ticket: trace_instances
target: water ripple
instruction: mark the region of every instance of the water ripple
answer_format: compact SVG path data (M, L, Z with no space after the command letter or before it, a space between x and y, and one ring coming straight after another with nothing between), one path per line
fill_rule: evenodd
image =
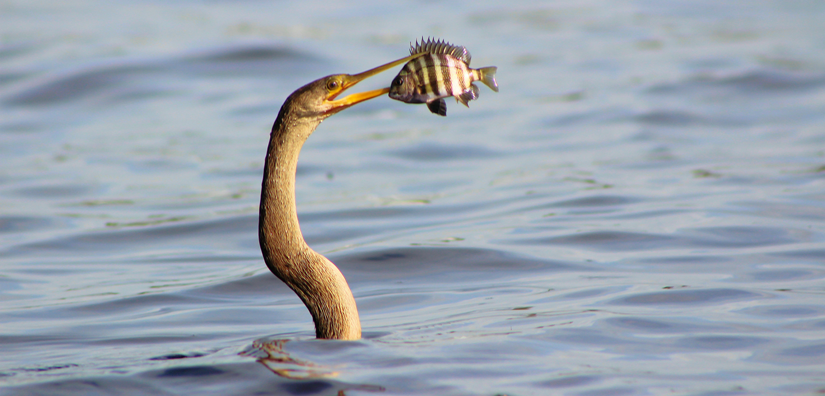
M622 305L653 306L660 306L664 308L669 305L692 305L690 306L709 304L724 304L732 301L760 299L766 296L744 290L736 289L702 289L700 290L670 290L648 293L641 293L616 299L609 304Z
M651 93L662 94L700 92L712 93L723 92L734 93L738 95L756 95L790 91L797 92L818 89L825 84L825 75L812 73L797 73L773 69L757 69L738 74L716 76L712 75L700 75L686 81L674 84L664 84L653 86L647 90Z
M519 240L521 244L578 246L578 247L601 251L620 251L653 250L696 247L694 248L746 248L760 246L775 246L807 241L811 234L806 231L767 227L706 227L681 230L677 233L670 235L612 231L596 231L544 238L527 238Z

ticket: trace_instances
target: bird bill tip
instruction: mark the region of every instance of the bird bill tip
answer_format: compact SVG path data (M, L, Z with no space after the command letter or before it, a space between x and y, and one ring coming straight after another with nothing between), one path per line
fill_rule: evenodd
M365 79L380 73L394 67L405 63L411 60L419 57L425 54L422 53L408 56L368 70L351 76L353 80L352 85Z

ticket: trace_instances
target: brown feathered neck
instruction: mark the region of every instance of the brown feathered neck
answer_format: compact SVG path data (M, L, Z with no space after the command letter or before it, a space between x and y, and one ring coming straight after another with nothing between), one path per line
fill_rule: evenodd
M304 240L298 220L295 199L295 177L299 153L305 141L327 116L312 112L312 106L307 97L312 95L313 91L309 84L293 93L283 105L272 129L264 169L260 206L259 229L259 240L264 259L269 269L298 295L311 313L316 329L317 338L353 340L361 338L360 322L354 298L344 277L336 266L326 258L309 247Z

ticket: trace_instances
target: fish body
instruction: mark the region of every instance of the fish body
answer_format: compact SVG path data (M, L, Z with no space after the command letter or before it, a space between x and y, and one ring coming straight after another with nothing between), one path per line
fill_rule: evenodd
M422 40L421 44L417 40L410 50L411 55L424 54L406 63L392 82L389 93L390 98L407 103L426 103L431 112L442 116L446 116L446 103L443 98L453 96L459 102L468 107L468 101L477 99L479 95L479 90L473 82L480 81L498 93L498 87L495 79L496 67L488 67L473 69L469 67L471 56L465 47L453 45L440 40Z

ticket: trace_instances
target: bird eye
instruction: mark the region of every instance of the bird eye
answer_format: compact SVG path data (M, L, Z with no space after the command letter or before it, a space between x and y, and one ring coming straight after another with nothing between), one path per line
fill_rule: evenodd
M326 85L327 90L331 91L335 90L339 87L339 83L337 80L333 79L331 80L329 80Z

